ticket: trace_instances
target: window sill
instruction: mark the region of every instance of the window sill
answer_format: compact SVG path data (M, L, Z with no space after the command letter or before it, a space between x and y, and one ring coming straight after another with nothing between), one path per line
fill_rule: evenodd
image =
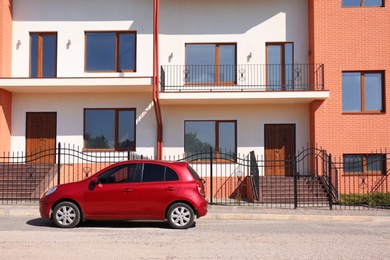
M362 112L342 112L342 115L382 115L386 113L383 111L364 111Z
M344 173L343 172L342 177L360 177L377 176L385 176L385 174L381 173Z

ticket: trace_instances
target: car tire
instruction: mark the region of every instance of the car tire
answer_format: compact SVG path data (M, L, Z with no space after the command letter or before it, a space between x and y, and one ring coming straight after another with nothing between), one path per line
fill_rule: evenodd
M56 226L62 228L72 228L79 224L81 217L80 211L79 209L74 203L70 202L61 202L54 208L52 217Z
M171 228L178 229L187 229L193 225L195 219L195 215L193 210L188 204L182 203L175 203L170 207L168 211L167 216L168 223Z

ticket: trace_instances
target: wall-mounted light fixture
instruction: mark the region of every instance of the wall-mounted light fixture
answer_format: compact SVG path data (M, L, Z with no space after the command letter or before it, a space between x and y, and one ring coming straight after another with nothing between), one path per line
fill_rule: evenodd
M19 48L21 44L21 41L19 39L18 42L16 44L16 49L20 49Z
M66 47L68 50L71 44L71 40L69 38L68 41L66 44Z
M168 57L168 60L170 63L173 58L173 54L172 51Z
M247 62L249 62L252 58L252 53L251 51L247 57Z

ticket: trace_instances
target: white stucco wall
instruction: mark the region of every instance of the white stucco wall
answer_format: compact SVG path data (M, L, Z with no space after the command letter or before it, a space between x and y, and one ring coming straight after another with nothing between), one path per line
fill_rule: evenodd
M164 155L171 156L184 153L184 120L237 120L237 154L245 155L253 150L259 156L264 154L264 124L296 124L296 149L298 150L307 145L310 141L309 110L308 104L280 104L278 105L230 105L226 107L209 105L189 106L165 106L162 111L164 116Z
M26 117L27 112L57 112L57 142L83 147L83 136L84 108L136 108L136 139L137 153L149 156L155 155L154 147L156 146L156 126L153 106L150 101L150 94L139 94L135 93L127 94L107 93L105 94L17 94L13 94L12 111L13 109L12 122L12 130L11 147L12 151L24 151L26 143L25 139Z
M308 63L309 40L308 35L308 7L307 0L295 0L291 1L281 0L247 0L243 1L227 0L208 1L204 0L198 1L166 0L161 2L160 27L160 65L185 65L185 43L237 43L237 64L266 64L266 51L265 46L266 42L294 42L294 63ZM253 58L248 58L251 52Z
M185 43L217 43L228 42L237 44L237 64L266 64L265 42L294 42L294 63L308 63L308 21L307 0L250 0L240 1L234 0L198 1L176 0L162 0L161 4L160 23L160 65L185 65ZM84 73L84 31L106 31L133 30L137 31L137 73L126 73L125 76L152 76L152 26L153 0L115 0L111 1L95 0L14 0L13 47L12 77L29 77L29 32L45 32L54 31L58 33L57 77L107 77L124 76L119 73ZM123 93L101 94L43 94L13 93L12 134L11 144L13 152L24 150L25 146L26 112L57 112L57 142L69 143L83 147L83 108L104 108L135 107L140 120L137 124L137 152L146 155L154 155L156 144L156 126L153 108L149 106L152 100L152 94ZM231 105L226 103L221 105L208 105L166 106L162 107L164 131L164 155L173 155L182 154L184 150L184 120L237 120L237 139L238 153L246 154L253 150L262 155L264 148L264 124L296 124L296 145L297 149L309 143L309 104L263 105ZM68 39L72 44L67 48ZM22 44L16 48L18 40ZM247 57L252 53L252 58Z
M81 1L73 0L32 0L13 0L13 48L12 77L29 77L30 36L30 32L57 32L57 77L88 77L137 76L152 76L152 50L153 0L121 0L109 1L85 0ZM128 30L137 31L137 72L133 73L84 73L84 45L84 31L119 31ZM67 44L70 39L71 43L67 49ZM18 40L21 44L17 49Z

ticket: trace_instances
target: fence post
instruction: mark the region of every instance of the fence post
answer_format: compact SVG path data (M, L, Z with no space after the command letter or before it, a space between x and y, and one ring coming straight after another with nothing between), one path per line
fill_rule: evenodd
M332 188L333 187L332 182L332 158L331 154L329 154L329 158L328 163L329 163L328 168L329 173L328 176L328 186L329 184L328 193L329 191L328 195L329 205L330 210L332 210L333 203L332 196L333 193Z
M294 209L297 209L298 205L298 181L299 173L297 171L297 156L294 156L294 173L293 171L294 177Z
M60 185L60 173L61 165L60 161L61 157L61 144L59 141L58 145L57 160L57 185Z
M213 162L212 151L212 147L210 147L210 204L214 203L213 202Z

